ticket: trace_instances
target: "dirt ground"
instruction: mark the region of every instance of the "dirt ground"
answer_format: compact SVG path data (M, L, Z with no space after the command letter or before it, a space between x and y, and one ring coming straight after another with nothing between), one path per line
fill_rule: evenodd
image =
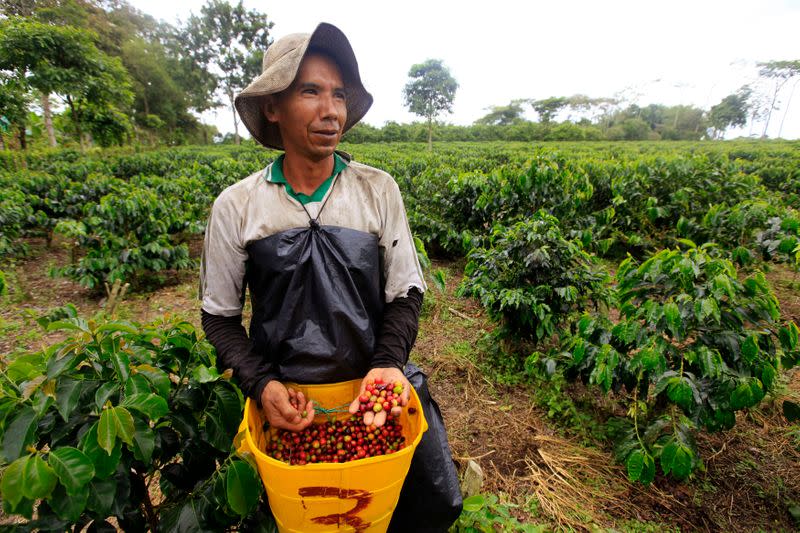
M535 404L533 385L502 385L492 381L481 368L481 341L493 327L476 301L455 296L463 264L436 261L433 266L446 272L447 286L443 293L430 282L413 359L428 374L431 391L445 418L454 459L462 471L471 458L485 471L482 491L498 494L504 502L515 505L513 513L524 522L544 524L550 529L637 531L790 531L798 528L788 509L800 505L800 427L787 424L781 413L781 403L788 397L800 402L800 373L788 373L780 390L757 409L739 414L734 430L714 435L701 434L698 439L706 467L683 484L659 476L649 488L628 483L623 468L615 464L606 445L579 437L581 432L550 420L544 410ZM60 334L43 332L34 318L71 301L85 317L101 309L106 299L69 281L48 276L49 269L68 261L68 252L58 243L48 249L42 241L31 239L29 256L3 265L10 292L0 300L0 357L7 361L18 354L38 349L58 340ZM163 275L163 287L151 292L128 295L116 310L118 318L147 322L171 314L199 325L199 302L197 298L197 270ZM800 292L796 274L785 267L774 267L767 275L781 303L784 316L800 323ZM574 387L566 393L603 406L595 391ZM198 243L192 243L193 254L197 255Z

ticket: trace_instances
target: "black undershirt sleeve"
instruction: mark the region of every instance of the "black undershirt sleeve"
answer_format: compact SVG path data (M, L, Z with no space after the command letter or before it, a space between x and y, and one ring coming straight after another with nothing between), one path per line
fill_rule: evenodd
M261 394L268 381L279 378L274 370L271 362L261 355L254 353L252 341L248 337L245 329L242 324L242 315L228 317L214 315L202 310L201 323L207 338L217 351L217 367L221 371L231 367L243 393L256 401L259 406Z
M394 367L402 370L407 362L418 332L418 323L424 294L416 288L411 287L406 298L396 298L391 302L385 305L383 319L379 332L376 344L376 349L371 364L371 368L388 367Z

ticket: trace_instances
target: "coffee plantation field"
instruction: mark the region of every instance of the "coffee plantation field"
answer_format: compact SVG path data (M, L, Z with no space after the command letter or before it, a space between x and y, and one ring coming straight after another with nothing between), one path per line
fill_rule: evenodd
M739 141L696 143L442 143L432 149L413 143L342 145L356 160L388 171L399 184L429 283L414 359L430 374L433 392L442 406L458 465L475 459L486 471L482 492L471 498L454 530L549 530L557 528L788 530L800 526L800 414L800 300L800 142ZM214 351L201 337L196 278L202 235L212 201L224 188L267 165L278 153L247 145L152 150L0 152L0 392L0 419L3 509L6 514L34 518L27 526L47 530L108 519L135 529L198 524L218 529L258 519L257 501L248 495L263 490L247 464L230 453L242 394L215 367ZM114 283L130 284L124 297L108 298Z

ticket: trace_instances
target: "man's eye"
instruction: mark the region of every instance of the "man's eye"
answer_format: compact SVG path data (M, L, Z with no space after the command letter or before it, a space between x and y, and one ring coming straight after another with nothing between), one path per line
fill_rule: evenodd
M341 92L337 92L334 96L339 99L346 100L346 93Z

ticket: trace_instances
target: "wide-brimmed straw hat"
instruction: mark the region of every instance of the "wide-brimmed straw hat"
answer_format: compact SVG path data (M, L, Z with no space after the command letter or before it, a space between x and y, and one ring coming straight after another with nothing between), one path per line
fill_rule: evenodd
M295 79L301 63L309 48L323 51L332 57L340 68L347 93L347 118L343 129L344 133L357 123L366 113L374 100L362 84L355 55L348 40L342 31L329 23L320 23L311 35L299 33L288 35L270 45L264 55L262 66L262 73L235 98L235 106L244 124L255 139L265 146L283 150L283 144L278 125L267 120L262 109L264 96L286 90Z

